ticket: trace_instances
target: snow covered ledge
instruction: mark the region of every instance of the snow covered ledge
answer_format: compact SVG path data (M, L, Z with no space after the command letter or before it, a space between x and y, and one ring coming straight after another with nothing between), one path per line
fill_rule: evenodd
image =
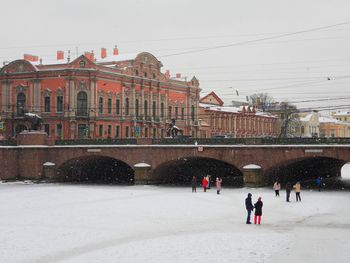
M151 165L143 162L142 162L134 165L134 172L135 170L134 178L135 176L134 180L135 184L150 184L152 183L151 176Z
M261 166L254 164L249 164L243 167L243 175L244 185L247 187L255 187L264 186L268 183L266 179L263 175L261 169L262 171Z

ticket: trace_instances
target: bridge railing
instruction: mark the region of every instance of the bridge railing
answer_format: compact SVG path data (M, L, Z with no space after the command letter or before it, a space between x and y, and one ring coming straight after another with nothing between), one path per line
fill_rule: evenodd
M57 140L55 141L55 145L136 145L137 143L137 139L129 138L127 139L87 139L67 140Z
M0 140L0 146L16 146L17 144L18 143L14 140Z
M153 139L151 144L160 145L174 145L179 144L192 145L196 144L205 145L300 145L304 144L308 145L327 144L350 144L350 138L266 138L204 138L190 138L169 138Z

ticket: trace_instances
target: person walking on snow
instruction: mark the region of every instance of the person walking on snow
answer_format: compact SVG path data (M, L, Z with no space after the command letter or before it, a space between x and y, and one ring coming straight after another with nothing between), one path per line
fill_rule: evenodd
M250 193L248 193L248 195L246 199L245 200L245 204L247 212L247 217L246 224L251 224L250 220L251 216L251 212L253 211L254 207L252 203L252 198L251 200L252 194Z
M206 178L207 177L203 177L202 184L202 186L204 190L205 193L206 191L208 182Z
M193 176L192 181L192 192L196 192L197 181L196 176Z
M222 188L222 179L218 177L216 179L216 186L217 194L220 194L220 192Z
M286 201L289 202L290 202L289 197L290 199L290 195L292 188L291 184L288 182L287 181L286 188Z
M322 182L321 177L318 177L316 180L316 185L318 189L319 193L321 190Z
M296 196L296 200L298 203L298 199L301 203L300 191L301 193L301 187L300 182L297 182L293 187L295 190Z
M275 191L275 196L277 197L278 196L279 198L279 192L281 188L281 186L278 180L276 180L273 186L273 188Z
M261 197L259 197L257 202L254 204L255 210L254 220L254 224L260 224L261 222L262 211L263 203L261 200Z
M210 189L210 187L211 175L207 175L206 177L207 183L207 189Z

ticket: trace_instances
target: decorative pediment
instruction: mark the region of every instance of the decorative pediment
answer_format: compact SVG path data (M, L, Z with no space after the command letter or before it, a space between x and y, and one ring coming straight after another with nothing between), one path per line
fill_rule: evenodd
M56 92L57 95L59 96L63 96L63 89L60 87L59 87Z
M81 56L77 58L73 61L72 60L71 67L74 68L94 68L96 67L95 63L86 57L87 56L82 55Z
M19 73L35 72L39 70L32 64L28 61L24 60L15 60L2 68L0 72L0 75L6 74Z
M211 92L204 97L200 99L200 103L204 103L207 104L223 106L224 102L217 96L215 92Z
M159 69L163 66L161 62L153 55L150 53L146 52L142 52L137 55L135 59L135 62L152 65Z
M47 88L48 89L46 89L43 91L44 97L50 97L52 91L51 90Z
M22 85L18 85L17 87L16 85L16 93L26 93L27 91L27 87Z
M86 91L87 89L87 85L85 81L83 80L81 81L79 81L78 84L78 90L81 91Z

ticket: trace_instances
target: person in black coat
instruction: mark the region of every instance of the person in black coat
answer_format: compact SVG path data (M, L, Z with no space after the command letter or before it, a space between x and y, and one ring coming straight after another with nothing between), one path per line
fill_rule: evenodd
M261 197L259 197L257 202L254 205L255 209L254 224L260 224L261 222L262 211L263 203L261 200Z
M196 176L193 176L192 181L192 192L196 192L197 181Z
M289 202L290 202L289 197L290 199L290 195L292 188L291 184L288 182L287 181L286 188L286 201Z
M248 195L246 199L245 200L245 204L247 212L247 217L246 224L251 224L250 220L251 216L251 212L253 211L254 207L252 203L252 198L251 200L252 194L250 193L248 193Z

